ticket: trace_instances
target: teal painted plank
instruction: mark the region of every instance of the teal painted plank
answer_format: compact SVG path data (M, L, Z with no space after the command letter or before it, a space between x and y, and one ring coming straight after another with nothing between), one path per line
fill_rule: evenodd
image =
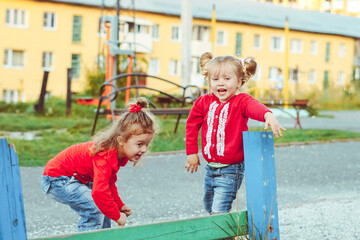
M127 227L81 233L77 233L68 235L43 238L37 238L37 240L43 240L47 239L58 240L96 240L103 239L110 240L115 239L140 240L144 239L157 240L185 240L218 239L237 235L230 229L230 225L236 234L237 226L241 227L243 233L247 232L246 223L246 211L242 212L239 212L195 218L175 221L158 223ZM242 233L240 229L238 233Z
M275 159L274 152L273 133L271 132L261 131L263 132L244 132L243 135L244 148L245 164L245 177L246 185L247 205L249 228L249 235L253 236L255 230L256 239L266 239L275 239L280 240L277 199L276 186ZM271 226L271 230L269 230L269 226Z
M25 218L23 200L21 184L19 162L18 158L12 147L10 149L6 139L0 139L0 193L1 191L0 200L0 239L13 240L20 240L27 239L26 232Z

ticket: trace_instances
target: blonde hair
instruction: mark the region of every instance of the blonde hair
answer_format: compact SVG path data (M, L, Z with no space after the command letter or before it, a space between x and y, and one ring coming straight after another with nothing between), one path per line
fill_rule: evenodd
M238 92L246 92L246 87L245 83L253 76L255 75L257 66L256 62L253 58L249 57L240 60L232 56L220 56L213 58L211 53L207 52L201 55L200 60L201 73L205 76L205 80L210 84L211 75L214 70L218 69L225 64L230 64L234 67L234 71L236 75L239 82L241 81L241 86Z
M149 105L148 101L142 97L137 99L133 99L127 106L128 111L124 113L117 119L107 128L102 131L98 132L93 138L94 143L90 151L91 154L94 155L106 149L114 149L118 147L118 139L120 136L125 143L132 135L151 134L158 132L158 124L155 117L150 111L148 107ZM133 104L141 106L141 110L133 112L129 111L129 109Z

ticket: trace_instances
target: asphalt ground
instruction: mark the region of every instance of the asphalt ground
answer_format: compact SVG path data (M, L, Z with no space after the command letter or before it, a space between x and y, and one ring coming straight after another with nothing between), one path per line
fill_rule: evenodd
M275 153L280 234L281 239L296 239L300 240L317 239L360 239L360 167L360 142L340 142L310 145L298 145L275 148ZM189 174L184 168L186 157L184 153L147 156L140 167L135 168L130 165L120 169L117 182L119 193L124 202L132 208L134 214L128 218L127 226L188 218L207 215L202 204L204 173L205 160L201 158L202 165L197 173ZM44 196L40 189L40 180L43 167L21 167L21 176L28 238L32 238L77 232L77 224L79 217L68 207L58 203ZM319 128L342 129L360 131L360 121L356 121L360 116L360 111L354 112L329 112L336 117L330 119L316 118L310 118L302 119L303 128ZM234 201L233 210L246 210L245 186L244 181L238 195L238 200ZM286 127L293 127L293 119L278 119ZM259 123L250 121L249 125Z

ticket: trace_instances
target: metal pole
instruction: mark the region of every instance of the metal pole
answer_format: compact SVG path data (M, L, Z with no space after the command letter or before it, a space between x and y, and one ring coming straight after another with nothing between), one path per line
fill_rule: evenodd
M181 85L185 86L190 84L191 68L191 46L192 24L192 7L191 0L182 0L181 24L182 33L181 35L182 39L181 52Z
M285 108L288 108L289 92L288 86L289 72L289 62L288 64L289 58L289 30L288 17L286 17L285 20L285 57L284 76L284 92Z
M216 55L215 48L215 41L216 31L215 27L216 25L216 8L214 3L213 6L212 14L211 25L211 37L212 49L212 53L214 57Z

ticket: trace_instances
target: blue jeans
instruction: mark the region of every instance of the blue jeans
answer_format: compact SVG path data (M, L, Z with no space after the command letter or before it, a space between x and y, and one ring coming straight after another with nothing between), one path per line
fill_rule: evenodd
M91 195L92 183L89 184L89 186L82 183L74 177L60 176L62 177L50 177L43 174L41 184L41 188L44 193L51 198L63 204L69 205L71 209L78 213L81 217L78 227L79 232L99 229L111 227L111 220L107 217L99 210L94 201Z
M233 164L226 167L218 168L214 168L207 165L205 169L206 169L206 173L204 187L204 199L203 199L205 208L208 213L213 214L230 212L232 203L236 198L237 192L240 187L242 180L244 176L244 164L242 161L241 163Z

